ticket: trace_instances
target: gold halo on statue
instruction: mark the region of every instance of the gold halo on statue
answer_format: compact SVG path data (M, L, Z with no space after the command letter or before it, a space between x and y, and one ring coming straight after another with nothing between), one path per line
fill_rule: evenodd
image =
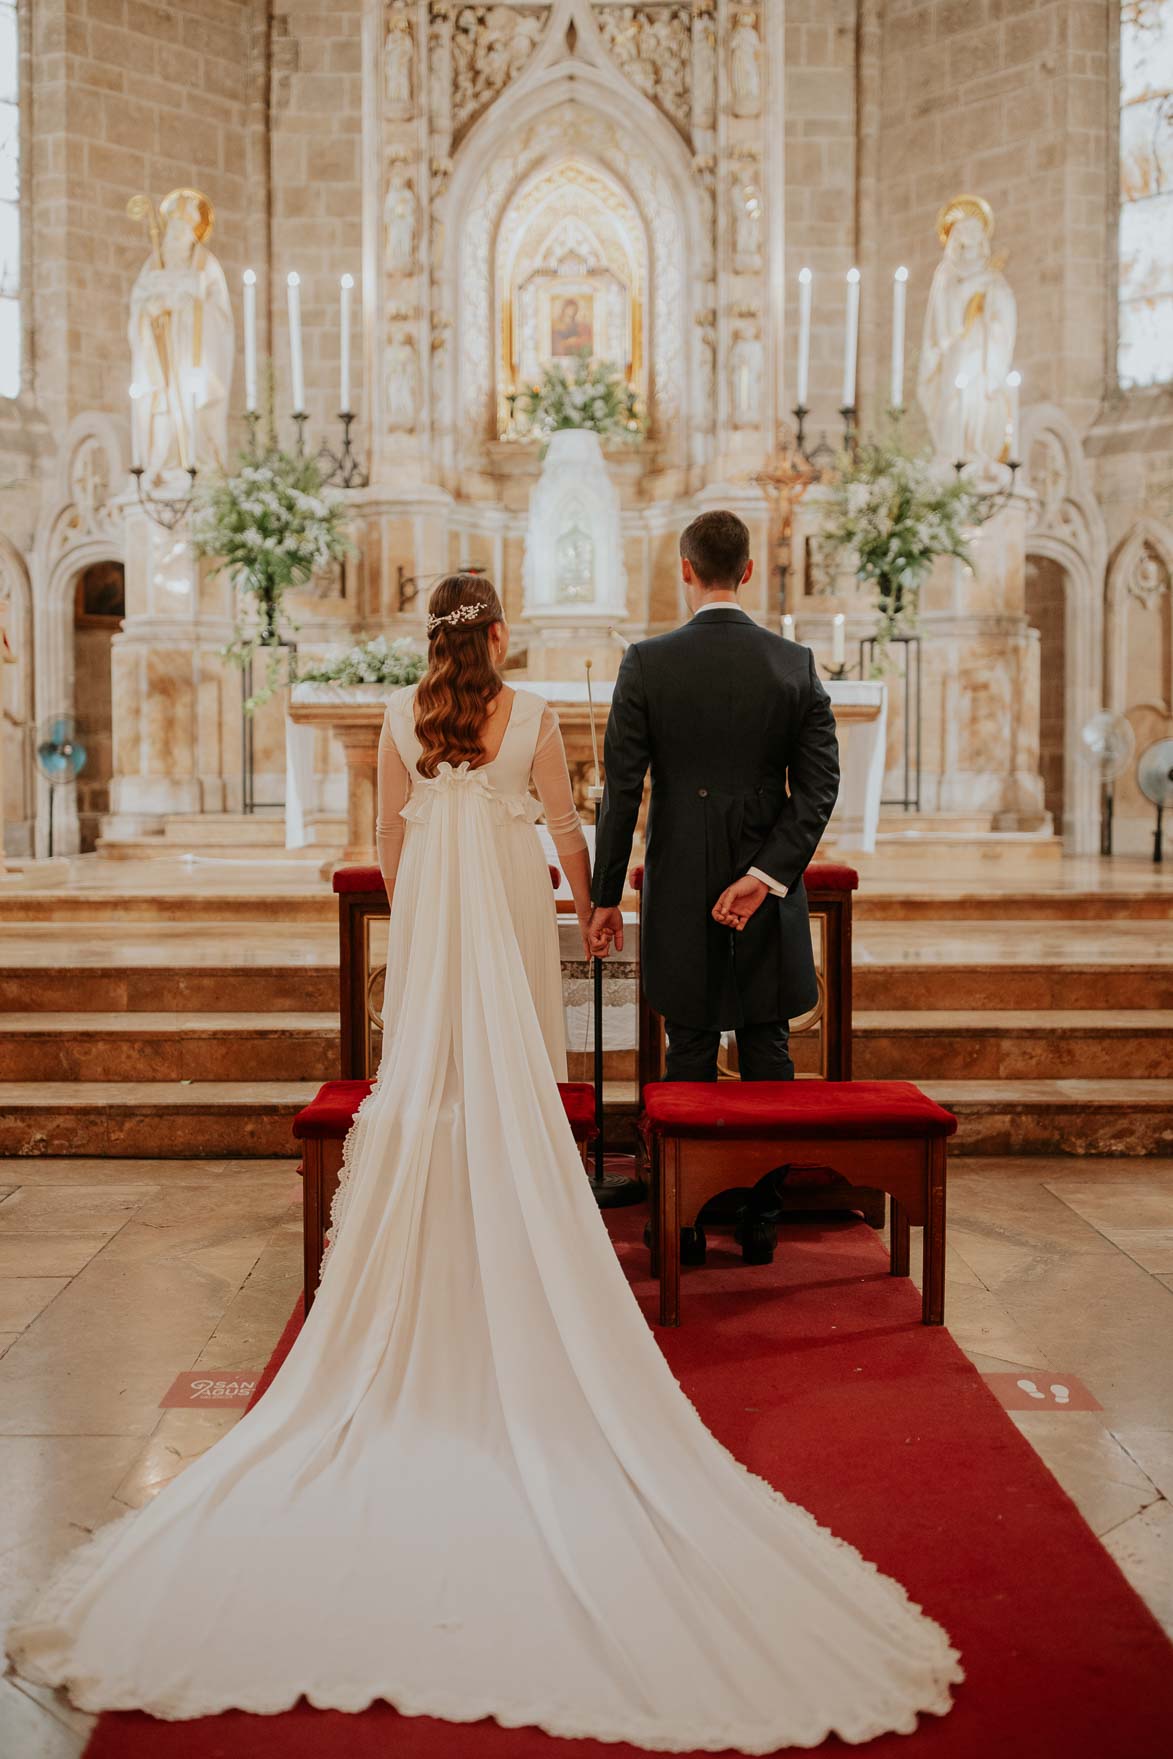
M197 242L203 243L213 229L215 216L213 205L203 193L191 187L179 187L169 192L160 203L159 213L165 223L181 205L193 203L197 206L199 218L194 229Z
M976 217L981 221L987 238L991 237L994 229L994 216L990 205L983 197L967 194L961 194L953 198L940 209L936 221L936 230L939 243L944 247L954 225L963 218Z

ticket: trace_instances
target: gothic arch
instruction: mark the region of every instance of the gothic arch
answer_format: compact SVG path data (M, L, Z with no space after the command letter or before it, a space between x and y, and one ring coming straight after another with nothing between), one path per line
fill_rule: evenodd
M38 524L33 563L35 622L35 698L37 722L57 713L73 713L75 701L73 648L74 584L80 571L101 561L125 561L124 527L119 499L128 474L119 429L109 416L90 411L72 421L58 456L56 490ZM55 848L74 853L78 845L76 802L71 790L55 810ZM37 777L37 837L39 850L47 823L48 785Z
M1099 789L1094 773L1077 759L1081 728L1102 705L1103 597L1101 588L1107 557L1107 538L1101 510L1093 492L1079 436L1066 414L1055 405L1039 404L1024 411L1022 427L1025 486L1031 496L1026 543L1027 554L1052 559L1064 572L1066 611L1066 672L1064 690L1064 840L1071 853L1092 853L1098 846Z
M459 145L442 199L443 241L438 290L441 306L433 318L441 336L452 337L435 390L448 419L441 422L441 455L448 472L478 463L491 426L493 387L493 339L497 326L492 269L499 226L517 192L544 164L573 157L620 186L640 215L648 241L650 402L672 466L685 467L689 462L686 436L702 404L695 385L699 350L694 344L693 287L708 274L710 242L702 218L695 170L683 139L665 115L623 77L603 49L588 9L558 0L547 34L524 73L471 126ZM578 34L573 57L567 54L565 27L573 21Z
M3 664L3 683L0 687L0 736L4 744L0 772L6 795L12 796L10 777L13 770L20 776L20 815L16 821L18 845L31 836L31 822L35 816L34 793L29 745L35 729L33 608L30 576L24 556L7 537L0 533L0 601L7 606L7 632L16 665ZM5 824L5 803L0 803L0 836Z
M1144 551L1151 551L1163 567L1167 578L1166 591L1173 589L1173 544L1173 527L1146 515L1138 520L1118 546L1109 565L1105 593L1107 627L1106 704L1114 713L1124 713L1128 706L1126 600ZM1169 712L1173 683L1171 678L1167 683L1165 713Z

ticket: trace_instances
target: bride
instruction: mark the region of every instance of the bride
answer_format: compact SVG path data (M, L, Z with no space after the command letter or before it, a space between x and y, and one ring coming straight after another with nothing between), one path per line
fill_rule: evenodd
M376 1083L349 1132L319 1293L290 1353L260 1402L148 1504L103 1526L52 1574L9 1632L8 1655L26 1679L63 1688L82 1710L139 1708L163 1719L190 1719L227 1709L275 1714L297 1703L356 1712L381 1697L402 1711L463 1722L478 1719L672 1752L734 1748L752 1754L915 1729L918 1712L946 1713L962 1667L946 1635L892 1580L744 1467L711 1435L673 1377L631 1293L590 1193L555 1086L565 1069L556 920L530 783L535 784L585 926L590 872L555 714L539 698L500 679L509 634L497 594L483 577L455 575L431 594L427 676L388 701L379 755L379 857L392 900L384 1014L389 1028Z

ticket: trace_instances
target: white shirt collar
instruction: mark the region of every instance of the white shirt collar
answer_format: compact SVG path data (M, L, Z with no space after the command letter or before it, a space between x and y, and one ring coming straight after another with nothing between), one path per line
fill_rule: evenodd
M703 605L692 615L697 616L709 611L724 610L740 610L741 608L735 601L718 601Z

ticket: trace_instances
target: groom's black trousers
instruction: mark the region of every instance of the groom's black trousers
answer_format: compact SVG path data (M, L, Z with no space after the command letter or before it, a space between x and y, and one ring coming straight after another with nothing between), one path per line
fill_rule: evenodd
M752 1081L794 1079L795 1071L788 1047L789 1023L770 1022L743 1026L736 1030L740 1079ZM665 1079L671 1081L716 1081L721 1036L720 1031L694 1028L665 1021L667 1044Z

